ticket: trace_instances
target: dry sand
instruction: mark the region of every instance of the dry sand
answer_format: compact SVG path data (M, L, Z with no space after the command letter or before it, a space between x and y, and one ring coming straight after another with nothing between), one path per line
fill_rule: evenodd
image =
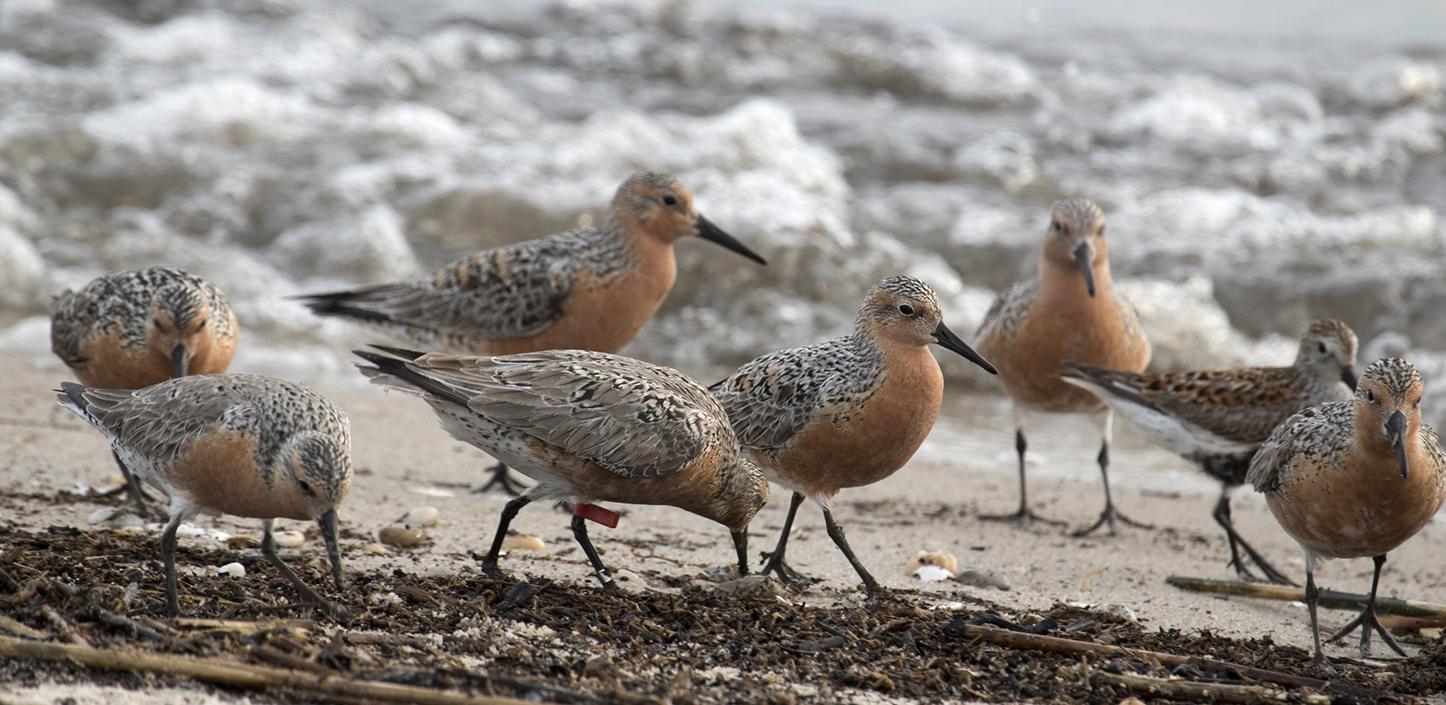
M1170 574L1231 578L1223 535L1209 518L1218 487L1174 456L1149 447L1119 423L1113 453L1117 503L1128 515L1161 527L1153 531L1122 527L1118 535L1075 540L1055 526L1024 529L979 520L977 514L1012 509L1016 491L1009 407L999 398L954 395L933 437L911 464L886 482L841 494L835 509L860 557L886 586L919 588L943 602L964 594L1030 610L1068 601L1126 606L1147 626L1243 637L1263 636L1305 648L1310 640L1303 605L1210 597L1180 591L1164 583ZM369 555L356 538L342 543L349 567L399 567L414 573L477 571L468 551L484 551L505 497L471 494L489 460L441 432L425 404L344 378L318 384L352 416L358 477L341 515L344 527L372 536L414 507L439 508L441 524L428 530L430 546L393 556ZM24 499L28 496L57 496L75 485L97 482L115 472L102 437L51 401L50 388L67 376L53 362L30 355L0 353L0 488L0 520L29 530L55 525L88 527L87 517L105 503L89 499L58 503ZM657 585L663 576L688 576L728 563L733 553L726 530L670 507L618 507L626 511L618 530L592 529L592 536L611 568L633 570ZM1095 519L1102 500L1094 458L1097 446L1089 420L1047 417L1030 438L1033 457L1031 492L1039 512L1081 526ZM514 530L542 537L549 554L515 553L502 561L516 577L539 575L574 583L593 580L571 537L566 516L548 506L532 505L513 523ZM1383 594L1446 603L1446 531L1438 520L1390 557L1383 580ZM795 568L826 580L801 596L810 601L859 601L856 577L825 535L817 509L805 504L788 553ZM1238 528L1287 574L1304 577L1298 549L1276 526L1259 498L1247 489L1236 494L1235 513ZM902 572L906 560L923 549L953 552L963 567L994 571L1013 585L1009 592L945 582L922 585ZM1327 562L1316 576L1323 587L1362 592L1369 588L1370 560ZM787 496L778 490L752 527L754 553L770 547L782 522ZM202 518L199 525L259 536L258 524L229 518ZM80 702L114 700L115 693L66 691ZM167 695L174 702L202 702L199 692L180 690ZM626 547L612 540L613 531L652 540ZM1338 627L1349 615L1326 611L1324 627ZM321 558L319 541L299 549L310 559ZM1350 656L1354 648L1337 648L1331 653Z

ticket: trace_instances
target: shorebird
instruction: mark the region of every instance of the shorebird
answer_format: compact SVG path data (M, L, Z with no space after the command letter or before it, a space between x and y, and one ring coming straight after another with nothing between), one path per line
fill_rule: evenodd
M1371 633L1377 632L1394 652L1405 655L1376 617L1376 593L1386 554L1408 540L1429 522L1446 499L1446 458L1434 429L1422 423L1420 404L1424 389L1422 378L1412 364L1397 357L1374 362L1361 376L1353 400L1323 403L1294 415L1275 430L1252 459L1247 479L1257 491L1265 493L1268 507L1281 526L1304 549L1307 573L1306 594L1312 626L1315 663L1325 664L1317 617L1318 592L1313 574L1317 559L1373 557L1373 581L1366 609L1327 641L1335 642L1360 627L1360 655L1368 657Z
M84 385L106 389L140 389L174 377L225 372L233 356L240 331L236 318L224 296L207 281L178 269L159 267L106 275L91 281L78 292L67 290L51 301L51 348ZM143 512L147 509L145 493L124 463L116 456L133 504Z
M907 275L885 278L869 291L859 310L853 333L817 344L773 352L751 361L710 388L725 410L744 448L769 479L793 491L781 537L762 570L790 583L803 577L785 563L786 546L797 509L806 496L821 507L828 534L871 593L879 590L879 584L856 557L831 511L831 501L841 489L869 485L891 476L911 458L933 426L942 401L943 375L928 346L935 343L968 359L993 374L995 369L944 325L936 295L926 284Z
M468 256L413 280L301 297L302 303L319 315L343 317L375 325L409 344L459 354L502 355L556 349L577 349L613 353L627 345L656 312L675 283L676 267L673 244L682 237L698 235L763 265L764 259L699 213L688 190L673 175L641 171L620 185L600 226L577 229ZM479 491L498 486L513 496L522 492L502 463L491 468L492 477Z
M618 588L587 535L585 518L615 527L618 514L592 503L601 501L675 506L723 525L731 531L742 575L747 573L747 525L767 500L768 483L756 467L743 458L726 414L704 388L675 370L612 354L575 350L560 350L492 357L460 356L375 346L376 351L353 351L371 365L357 365L373 383L422 396L452 437L482 449L537 482L505 505L483 568L486 573L499 576L498 559L509 525L521 509L536 499L572 499L575 508L571 528L603 587Z
M1065 381L1090 391L1144 431L1157 444L1179 454L1222 483L1222 491L1212 515L1228 535L1230 563L1242 578L1255 580L1239 553L1242 549L1270 581L1291 585L1291 581L1269 564L1232 526L1230 503L1232 493L1244 483L1251 458L1274 429L1291 415L1316 404L1351 399L1356 382L1357 337L1345 323L1337 320L1314 321L1301 340L1292 366L1190 371L1155 374L1137 374L1066 362Z
M178 526L201 512L264 519L263 554L306 598L337 617L345 612L310 589L277 554L272 530L275 518L318 521L338 588L346 589L336 540L337 510L352 481L349 420L339 407L301 384L250 374L185 376L138 390L101 390L67 382L57 391L57 401L100 430L137 477L164 491L170 499L169 518L162 535L161 548L165 568L168 614L179 614L175 560Z
M977 334L979 352L997 364L1002 385L1012 400L1016 429L1016 449L1019 460L1020 507L1012 514L981 517L990 520L1013 520L1025 525L1036 519L1055 524L1034 514L1027 502L1025 455L1027 446L1024 428L1027 412L1092 413L1103 410L1102 443L1098 457L1105 493L1105 507L1095 524L1074 533L1082 537L1107 524L1112 534L1117 520L1144 527L1115 510L1110 493L1108 470L1113 413L1098 398L1059 379L1065 362L1070 361L1130 372L1143 372L1152 354L1134 307L1114 290L1109 264L1104 214L1092 201L1075 198L1055 202L1035 279L1015 284L996 298Z

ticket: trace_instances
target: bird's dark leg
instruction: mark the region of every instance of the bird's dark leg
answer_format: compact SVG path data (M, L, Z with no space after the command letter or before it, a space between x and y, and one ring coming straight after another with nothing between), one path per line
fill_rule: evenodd
M1212 514L1213 518L1226 532L1231 554L1229 566L1233 567L1241 578L1248 581L1258 580L1243 562L1239 551L1244 550L1246 556L1262 570L1269 582L1286 585L1296 584L1277 570L1242 537L1234 528L1231 514L1229 488L1225 488Z
M280 570L306 600L320 607L335 618L340 619L344 618L346 614L345 610L322 597L307 585L281 558L277 552L273 534L274 519L266 519L264 525L262 548L262 553L271 564Z
M484 557L482 563L482 570L488 575L495 578L503 577L498 565L501 549L507 533L510 523L520 511L524 507L532 501L530 496L523 494L508 501L501 513L498 526L488 553Z
M1076 537L1084 537L1107 525L1110 536L1116 534L1116 521L1139 528L1154 529L1151 525L1131 519L1116 509L1113 503L1108 473L1109 461L1109 448L1112 432L1112 411L1106 411L1102 434L1102 444L1097 459L1101 473L1105 496L1105 506L1098 519L1090 526L1072 533Z
M175 561L175 556L177 545L177 530L184 517L183 513L177 512L172 514L163 531L160 544L165 573L165 579L167 602L167 615L173 617L179 616L178 589Z
M124 479L127 493L135 511L140 517L148 517L153 516L153 509L150 502L154 499L144 490L142 481L134 475L114 450L113 457Z
M1386 559L1385 554L1373 557L1374 565L1373 582L1366 607L1361 613L1328 639L1326 643L1333 643L1343 638L1358 627L1361 629L1360 654L1362 658L1369 658L1371 632L1378 633L1389 648L1400 656L1405 657L1405 653L1390 634L1379 621L1375 608L1377 591L1380 575Z
M604 589L615 590L619 589L590 540L586 528L586 521L583 517L574 515L571 525L576 540L582 547L586 556L594 569L596 575Z
M767 559L760 572L763 576L774 572L783 583L793 583L809 581L808 577L792 569L785 561L786 546L790 536L792 527L798 508L805 498L803 494L798 492L792 492L789 507L783 529L775 548L771 553L763 553L762 556Z
M824 507L823 514L828 534L849 562L861 579L868 593L873 594L878 593L881 589L878 583L857 558L847 542L843 527L836 523L829 509Z
M1035 514L1029 507L1028 502L1025 459L1027 447L1026 439L1022 426L1016 426L1016 449L1018 457L1018 478L1020 502L1018 510L1012 513L991 515L980 515L980 519L988 521L1010 521L1022 526L1027 526L1036 521L1047 524L1063 526L1066 522L1046 518Z
M480 487L471 491L475 494L481 494L489 492L495 487L500 487L503 492L514 497L523 494L527 488L516 480L507 466L500 462L488 469L491 474L490 479Z
M1305 591L1306 598L1311 624L1314 647L1314 655L1310 663L1330 669L1330 663L1323 653L1318 621L1318 609L1319 591L1313 578L1314 561L1312 556L1308 554L1306 558L1307 566L1307 579Z
M732 537L738 557L738 568L740 576L745 576L749 574L748 557L748 540L747 529L731 532Z

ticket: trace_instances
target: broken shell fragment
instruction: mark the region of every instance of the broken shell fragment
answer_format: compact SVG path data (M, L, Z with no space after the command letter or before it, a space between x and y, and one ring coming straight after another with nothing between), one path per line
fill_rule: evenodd
M905 572L910 575L927 581L948 579L957 573L957 560L954 555L946 552L936 552L920 551L906 563ZM926 571L928 578L919 575L920 569L926 567L932 567L938 569L937 571ZM933 577L939 575L938 570L948 574L941 577Z
M503 549L509 551L528 551L542 553L546 553L547 549L544 541L539 537L531 535L526 535L518 534L505 536L502 546Z
M401 525L408 527L426 528L436 526L439 522L440 512L436 507L428 506L423 506L408 511L400 520Z
M235 578L245 577L246 571L243 565L237 562L232 562L219 567L217 569L218 574Z
M303 545L305 539L303 533L296 531L277 531L273 533L273 538L277 546L281 548L295 548Z
M391 546L402 548L411 548L421 545L426 538L425 533L418 529L396 526L389 526L379 530L378 537L381 543Z

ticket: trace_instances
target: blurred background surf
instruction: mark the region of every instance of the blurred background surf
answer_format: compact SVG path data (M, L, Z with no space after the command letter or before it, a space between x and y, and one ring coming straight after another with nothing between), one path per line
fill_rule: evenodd
M1438 2L1216 3L1207 11L1126 0L1086 4L1056 0L1010 8L920 0L889 2L886 16L864 1L515 3L256 0L2 0L0 26L0 346L49 365L46 307L52 294L108 271L171 263L211 279L229 295L246 330L234 369L311 377L349 373L344 348L373 338L366 330L313 317L285 295L410 276L461 254L540 236L597 218L620 181L637 168L672 170L695 192L703 213L771 260L763 269L691 240L681 244L678 288L627 353L680 368L707 381L761 352L846 331L863 291L884 274L914 273L942 292L949 324L962 334L978 325L996 289L1031 275L1051 200L1081 194L1105 207L1115 277L1141 308L1160 368L1288 363L1311 317L1342 317L1362 336L1362 364L1388 353L1407 353L1428 377L1428 416L1446 417L1446 289L1442 214L1446 207L1446 6ZM953 380L981 388L989 383L959 360L944 360Z

